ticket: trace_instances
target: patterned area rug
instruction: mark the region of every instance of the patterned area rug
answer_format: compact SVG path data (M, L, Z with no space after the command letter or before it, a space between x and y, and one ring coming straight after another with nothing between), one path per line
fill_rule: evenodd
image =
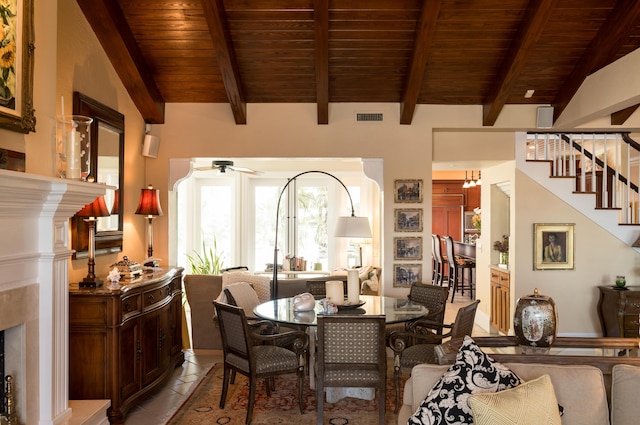
M238 374L235 383L230 385L224 410L219 408L223 371L222 364L215 364L191 395L166 424L168 425L213 424L229 425L244 424L246 419L248 391L248 378ZM298 408L297 389L297 379L295 375L276 377L276 390L271 392L271 397L267 396L263 381L257 384L252 424L282 424L309 425L317 423L315 390L310 389L308 378L303 391L305 413L301 415ZM378 425L376 401L347 397L335 403L324 403L324 423L334 425ZM395 404L395 393L393 385L393 372L389 371L387 380L386 409L386 425L397 424L397 416L394 412ZM404 379L401 383L403 389Z

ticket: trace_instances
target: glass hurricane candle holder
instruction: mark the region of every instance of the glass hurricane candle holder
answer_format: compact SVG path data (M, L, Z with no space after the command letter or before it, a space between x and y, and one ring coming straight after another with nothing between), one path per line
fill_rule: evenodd
M56 173L58 177L77 180L87 180L90 174L91 141L91 128L92 118L80 115L74 115L58 119L56 129Z

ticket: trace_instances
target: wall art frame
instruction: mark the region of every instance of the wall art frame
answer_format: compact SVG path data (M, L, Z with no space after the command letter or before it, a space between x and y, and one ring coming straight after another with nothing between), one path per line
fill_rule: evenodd
M8 6L0 9L0 18L7 23L4 27L4 35L0 39L0 44L8 51L0 52L0 127L10 130L26 134L35 130L36 122L33 98L33 89L35 37L33 9L34 0L9 0Z
M422 260L423 244L422 237L394 237L394 259L398 260L415 261Z
M394 228L395 232L423 232L423 208L401 208L394 210Z
M394 181L394 199L395 203L423 203L423 179L401 179Z
M413 283L422 281L422 264L394 264L393 277L393 287L410 288Z
M574 232L575 224L571 223L561 224L551 224L535 223L533 235L534 245L534 255L533 270L575 270L574 257Z

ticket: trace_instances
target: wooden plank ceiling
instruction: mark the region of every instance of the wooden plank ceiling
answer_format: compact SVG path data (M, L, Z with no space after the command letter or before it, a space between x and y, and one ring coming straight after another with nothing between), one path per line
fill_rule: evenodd
M76 0L147 123L164 123L164 104L189 102L228 103L238 124L247 124L246 103L317 103L317 124L329 124L329 102L392 102L401 104L401 124L410 124L417 104L483 105L485 127L494 125L505 104L548 104L554 107L554 119L559 116L588 75L640 47L640 0L235 0ZM623 110L614 118L620 121L629 116ZM524 97L527 90L536 90L531 98Z

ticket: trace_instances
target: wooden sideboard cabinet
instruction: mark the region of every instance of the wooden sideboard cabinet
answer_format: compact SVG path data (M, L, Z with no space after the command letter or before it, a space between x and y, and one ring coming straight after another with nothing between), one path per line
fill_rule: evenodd
M626 289L617 289L612 286L599 286L600 297L598 302L597 309L604 337L627 337L638 338L640 327L640 286L627 286Z
M183 269L178 267L146 274L127 283L117 290L102 288L78 288L78 284L70 285L69 294L69 399L111 399L111 406L108 411L108 417L111 424L122 424L128 411L158 388L172 375L174 368L185 362L182 347L182 277Z
M490 280L491 292L491 314L490 321L492 326L505 334L509 333L511 315L510 314L510 275L509 271L491 267L490 270L491 276Z

